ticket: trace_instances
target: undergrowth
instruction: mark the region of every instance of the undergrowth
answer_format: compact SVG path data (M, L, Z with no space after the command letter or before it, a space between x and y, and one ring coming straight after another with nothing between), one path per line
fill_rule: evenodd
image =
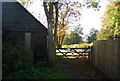
M70 77L63 73L62 70L57 66L50 62L46 59L43 61L35 63L33 62L26 62L24 54L24 49L23 44L20 44L22 43L18 41L17 43L12 43L12 41L8 41L4 43L3 44L3 56L2 54L3 58L2 71L3 79L19 79L23 81L27 79L65 79Z

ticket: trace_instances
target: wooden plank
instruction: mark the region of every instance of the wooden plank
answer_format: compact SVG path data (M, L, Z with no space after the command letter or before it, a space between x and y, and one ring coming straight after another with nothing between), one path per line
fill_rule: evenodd
M69 48L72 49L92 49L90 48ZM67 48L55 48L58 49L69 49Z
M76 53L90 53L88 52L73 52ZM72 53L70 52L61 52L64 53ZM60 52L55 52L58 53L62 53Z
M120 41L116 40L108 40L104 41L95 41L93 45L94 52L93 59L95 60L93 60L97 68L98 68L103 72L111 78L114 79L120 78L117 76L120 76L119 71L119 66L120 68L119 63L119 54L118 56L119 52L120 47L119 49L119 43Z
M118 39L118 49L117 47L118 53L118 58L120 58L120 39ZM118 79L120 80L120 59L118 59L118 76L119 78Z
M84 55L80 54L82 55L73 55L76 56L90 56L88 55ZM59 54L56 56L63 56L63 54ZM65 55L68 56L73 56L71 55Z

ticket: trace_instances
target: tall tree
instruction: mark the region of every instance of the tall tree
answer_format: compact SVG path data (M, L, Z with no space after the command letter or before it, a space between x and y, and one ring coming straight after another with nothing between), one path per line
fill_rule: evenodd
M49 60L54 61L55 57L54 54L55 56L55 46L53 37L53 33L54 19L54 2L46 1L48 2L43 2L43 4L46 16L47 16L48 28L48 42L47 40L48 44L48 52Z
M103 27L100 32L97 33L97 38L98 40L102 40L113 39L114 36L116 35L120 36L120 13L119 15L120 11L120 2L118 1L119 2L111 1L107 7L107 10L105 12L102 23L103 23Z
M92 28L89 33L88 38L88 42L94 42L92 41L96 40L96 33L99 31L94 28Z
M67 34L65 38L64 43L66 45L75 44L79 44L77 43L83 42L82 36L83 34L82 30L84 29L80 27L76 27L73 29L74 30L69 33L71 34Z

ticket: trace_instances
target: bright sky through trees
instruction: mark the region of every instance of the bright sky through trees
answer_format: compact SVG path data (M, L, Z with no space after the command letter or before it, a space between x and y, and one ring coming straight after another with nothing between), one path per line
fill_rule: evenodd
M81 24L81 27L83 27L83 30L84 34L88 34L90 29L93 28L100 29L101 27L101 23L102 25L101 20L102 15L103 17L104 11L105 9L107 4L108 4L107 0L100 0L101 2L100 1L101 9L98 11L94 11L96 10L89 8L91 9L83 8L82 7L81 13L81 17L80 21L76 22L75 21L75 26L74 24L70 27L74 26L73 27L77 26L77 24ZM28 7L28 9L37 19L41 21L41 23L43 23L47 28L47 22L46 17L44 11L44 9L42 5L42 1L41 3L40 0L34 0L34 3Z
M99 11L95 11L94 9L91 9L83 8L82 11L81 15L82 13L80 21L81 25L82 28L83 26L83 32L86 34L88 34L90 29L93 28L100 30L100 29L102 26L101 27L102 23L101 24L102 17L103 15L105 10L108 3L107 0L99 0L101 1L100 4L101 7Z

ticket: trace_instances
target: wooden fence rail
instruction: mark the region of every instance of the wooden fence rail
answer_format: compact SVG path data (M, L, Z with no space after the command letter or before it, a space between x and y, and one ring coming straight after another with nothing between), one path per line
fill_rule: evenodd
M71 57L75 59L81 58L85 58L90 59L91 49L92 48L56 48L56 56L62 56L64 58L70 59ZM73 56L71 50L74 50L74 54ZM68 49L69 49L69 50L68 51Z

